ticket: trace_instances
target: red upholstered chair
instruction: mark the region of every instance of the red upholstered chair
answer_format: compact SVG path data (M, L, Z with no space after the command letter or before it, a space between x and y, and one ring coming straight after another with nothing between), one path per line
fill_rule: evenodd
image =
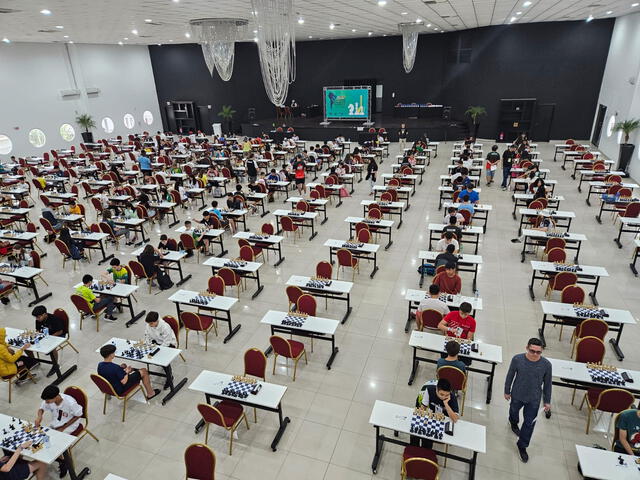
M373 243L373 240L372 235L369 229L365 228L358 230L356 234L356 239L358 242L365 243Z
M97 374L92 373L90 376L93 382L104 395L103 410L103 415L106 414L106 410L107 398L110 396L123 401L122 422L125 421L127 401L141 388L140 383L132 386L120 395L117 394L110 383L103 377Z
M466 209L462 209L458 212L462 215L464 219L462 223L464 225L471 225L472 221L472 215L470 211Z
M180 326L178 320L174 316L166 315L161 318L171 327L173 332L176 339L176 343L175 347L179 349L179 342ZM186 361L183 355L180 353L181 360Z
M41 259L41 257L39 253L35 250L31 250L29 254L32 260L33 268L42 268ZM40 279L45 285L49 285L48 284L44 279L41 274L37 274L34 278Z
M143 265L139 262L135 260L131 260L127 263L132 272L135 278L137 284L140 279L146 280L148 287L149 293L151 293L151 282L154 277L155 279L155 274L149 275L146 271Z
M546 297L549 298L554 291L561 291L567 286L576 284L578 278L576 274L572 272L559 272L549 277L549 281L548 286L546 292Z
M201 444L192 444L185 449L184 457L186 472L186 479L197 480L215 480L215 474L216 458L214 453L207 445Z
M386 191L388 192L385 193L389 193L391 196L391 201L394 202L398 202L398 193L396 189L392 188Z
M320 192L316 189L312 189L314 190L310 190L309 195L312 200L317 200L322 198Z
M241 404L230 400L222 400L214 406L207 404L198 404L197 408L203 419L206 425L205 432L205 444L208 444L209 425L212 424L222 427L229 432L229 455L232 455L232 451L234 432L244 418L247 429L249 430L249 424Z
M623 217L628 218L638 218L640 215L640 202L633 202L626 204L621 211L618 212L618 219Z
M96 320L96 331L99 331L99 324L100 318L104 312L106 307L103 307L97 310L83 297L74 293L70 298L80 315L80 322L79 326L80 330L82 329L83 319L87 316L93 316Z
M409 478L423 480L438 480L439 476L439 468L436 454L433 450L416 446L406 446L404 450L401 468L401 480Z
M204 332L205 338L205 351L208 351L208 334L213 328L217 337L218 334L216 321L213 317L192 312L181 312L180 317L185 329L185 349L188 349L188 336L190 331L193 330L197 332Z
M575 348L575 361L581 363L600 363L603 361L606 350L604 342L600 338L588 336L590 337L584 337L577 340Z
M598 338L604 341L609 329L608 325L604 320L598 319L586 319L577 325L571 339L573 346L571 356L573 356L576 342L580 339L587 337L593 337Z
M605 177L605 182L610 183L615 183L620 184L622 181L622 177L619 175L614 174L610 174Z
M80 353L70 341L70 331L69 327L70 321L69 317L66 311L62 308L56 308L53 312L53 316L57 318L62 322L64 335L66 339L56 350L60 351L67 346L71 347L76 353Z
M300 211L305 212L311 211L311 208L309 204L304 200L301 200L296 203L296 210Z
M460 414L464 415L464 409L466 396L467 380L467 376L465 372L453 366L444 366L437 368L437 379L446 378L451 384L452 389L456 391L462 392L462 400L460 408Z
M270 344L273 350L274 356L273 370L271 374L275 375L275 369L278 355L285 357L287 359L292 359L294 363L293 381L295 381L298 361L304 356L305 364L307 364L307 360L306 351L303 343L293 340L288 340L280 336L272 335L270 338Z
M547 257L547 261L552 263L557 262L564 263L566 260L566 252L564 249L556 247L549 250L546 255Z
M187 250L195 251L197 255L197 263L199 263L199 257L200 249L196 245L195 241L192 235L188 233L182 233L180 236L180 243L182 243L182 249Z
M416 311L416 326L419 331L423 331L424 328L433 329L437 329L439 324L443 317L442 313L436 310L432 309L428 309L424 310L420 310Z
M259 349L255 348L246 349L244 356L244 376L248 375L259 378L266 382L267 356ZM257 409L254 407L254 423L257 423Z
M250 245L244 245L240 247L239 253L239 257L243 260L249 262L254 262L255 260L255 256L253 250Z
M227 267L223 267L218 270L217 275L222 278L226 287L237 287L237 295L239 300L242 280L242 277L233 270Z
M224 280L218 275L214 275L209 278L207 291L212 294L224 296L226 286Z
M572 304L576 303L583 304L586 297L586 294L582 288L575 284L566 286L561 292L561 303L565 303ZM562 318L564 324L574 326L578 324L580 320L573 318ZM559 339L560 340L562 339L563 327L565 325L561 325Z
M117 250L119 247L119 241L120 237L125 236L125 232L123 231L117 236L115 232L107 222L99 222L99 231L108 235L114 243ZM92 230L93 232L93 227Z
M320 261L316 266L316 276L321 278L330 279L332 278L333 268L330 262L324 261Z
M287 234L293 232L294 242L296 235L301 232L299 225L294 222L291 217L287 216L282 216L280 219L280 223L283 231Z
M261 255L262 257L263 263L265 260L265 253L264 255L265 250L264 250L260 247L256 245L251 245L249 241L245 239L238 239L238 244L241 249L246 246L250 248L252 252L254 259L258 259L256 258Z
M338 261L338 271L342 266L343 270L346 267L353 269L352 278L353 282L355 278L356 269L359 274L359 264L358 259L354 257L351 251L347 249L342 248L336 251L336 257Z
M45 241L50 241L51 239L55 239L56 236L59 230L54 228L48 220L40 216L39 220L41 225L46 232L49 240Z
M77 265L79 259L73 259L68 246L62 241L57 239L53 242L59 251L62 257L62 269L64 269L67 261L73 262L73 270L76 271Z
M299 297L304 294L304 293L300 287L291 285L286 287L285 291L288 299L288 306L289 310L296 306Z
M82 407L82 413L81 417L84 421L84 424L80 424L77 429L70 433L72 435L78 437L78 442L87 434L91 436L95 441L99 441L97 437L93 433L88 430L88 398L84 390L77 386L69 386L65 388L63 393L74 398L78 404Z
M550 250L554 248L558 248L565 249L566 245L566 241L562 238L556 237L552 237L548 239L545 245L544 254L547 254Z
M368 212L368 216L369 218L378 219L382 219L383 215L382 216L382 211L378 208L370 206Z
M396 178L391 178L387 184L388 186L393 187L399 187L400 185L400 181Z
M305 314L312 316L316 316L317 305L315 297L306 293L299 296L297 300L296 307L296 311Z
M613 414L619 413L632 407L634 403L634 396L629 391L619 388L602 389L592 388L586 391L580 407L581 410L586 400L588 409L588 413L586 430L586 434L589 434L592 412L596 410Z

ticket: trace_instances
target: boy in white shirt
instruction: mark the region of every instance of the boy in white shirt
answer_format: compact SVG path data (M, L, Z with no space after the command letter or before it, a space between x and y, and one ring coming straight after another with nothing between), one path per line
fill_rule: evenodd
M147 315L145 319L146 324L144 337L146 343L151 343L167 347L175 348L177 344L177 341L173 330L169 324L160 318L158 312L154 311L150 311Z

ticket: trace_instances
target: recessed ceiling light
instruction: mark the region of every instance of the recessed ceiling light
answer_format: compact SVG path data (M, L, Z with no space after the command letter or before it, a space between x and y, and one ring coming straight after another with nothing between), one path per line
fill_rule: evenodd
M120 41L119 40L118 45L122 46L124 44L122 43L124 42Z
M525 8L530 6L533 3L530 1L525 1L523 4L523 5Z
M298 19L298 24L304 24L305 21L304 18L300 17Z
M430 24L425 25L428 27L431 27L433 25L429 23Z
M372 34L372 32L368 32L368 36L371 36Z
M259 41L258 38L259 37L254 37L253 41L254 39L254 42L258 43L257 42Z
M356 31L356 29L352 29L351 31L355 33Z
M59 29L64 29L64 26L60 25L58 25L54 28Z
M516 12L516 15L521 15L522 13L523 12L520 11Z
M65 38L65 39L70 37L68 36L70 35L64 35L63 38Z
M256 34L258 33L258 30L253 30L253 33Z
M401 15L406 15L409 13L407 12L401 12Z
M152 19L145 19L144 22L147 23L152 23Z
M334 24L330 24L329 28L332 30L335 29L335 25Z
M517 18L515 17L511 17L510 22L513 22L517 20Z
M10 40L6 37L4 37L2 40L3 43L8 43L6 44L10 43Z
M186 32L185 35L186 38L191 38L191 34L188 32Z
M47 9L44 9L40 11L41 14L46 15L51 15L52 13L51 11Z
M181 1L179 0L173 0L174 3L178 3Z
M135 35L138 35L138 31L137 29L133 29L132 31L131 29L131 33Z
M385 6L387 4L387 0L378 0L378 3L377 1L378 6Z
M126 41L130 39L128 37L124 37L125 42Z
M312 36L308 36L309 39L312 39L314 37Z
M587 23L592 21L594 19L593 15L590 14L587 18L586 21Z
M75 43L71 40L67 43L71 44Z

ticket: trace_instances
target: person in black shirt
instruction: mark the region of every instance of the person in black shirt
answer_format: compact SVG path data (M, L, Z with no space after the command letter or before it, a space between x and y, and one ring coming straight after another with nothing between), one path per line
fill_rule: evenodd
M405 129L405 124L401 124L400 130L398 132L399 144L402 152L405 147L406 143L406 140L408 136L408 132L406 128Z
M497 169L497 164L500 159L500 155L497 151L498 149L498 145L492 145L492 151L488 153L486 159L487 160L486 167L486 172L487 186L491 185L494 181L495 170Z
M148 277L154 279L160 271L157 265L161 258L161 254L151 245L147 245L144 249L142 253L138 256L138 260L143 266Z
M20 457L24 449L28 448L32 445L32 441L21 443L13 453L6 451L7 455L0 457L0 478L10 480L25 480L32 477L34 473L37 480L45 480L48 476L47 470L48 468L46 464L40 461L26 461Z
M435 260L435 266L436 270L440 265L446 265L450 263L453 263L457 265L458 259L457 255L454 255L455 250L456 246L452 243L447 246L445 252L438 254Z
M515 145L510 145L508 149L504 152L502 156L503 166L503 172L502 191L507 190L507 184L510 177L511 171L512 166L515 158Z
M459 407L456 395L452 390L449 380L443 378L438 380L437 385L432 382L428 382L423 385L416 399L416 407L422 408L426 408L434 413L441 413L448 417L455 424L459 418ZM411 445L418 446L425 448L432 448L433 442L427 439L418 437L411 435L410 440Z
M58 317L48 313L46 307L42 305L38 305L32 310L32 314L35 318L35 328L38 332L42 332L44 328L48 328L48 334L53 336L62 337L66 336L67 332L63 323ZM58 356L58 352L54 350L51 354L53 361L57 362ZM46 376L54 375L55 369L53 366ZM31 356L31 352L27 352L27 355Z
M445 226L442 231L443 235L447 232L451 232L455 234L458 241L460 244L462 237L462 233L461 229L457 226L457 216L453 215L449 217L449 225Z

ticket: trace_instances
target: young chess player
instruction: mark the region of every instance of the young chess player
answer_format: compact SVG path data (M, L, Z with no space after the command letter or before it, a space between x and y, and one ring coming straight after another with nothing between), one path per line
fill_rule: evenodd
M0 478L12 480L25 480L35 475L36 480L44 480L48 478L47 465L40 461L27 461L21 458L22 452L26 449L30 447L33 442L29 441L22 444L10 455L6 455L0 458Z
M147 400L152 399L160 393L160 389L153 389L148 372L146 368L135 369L123 363L119 365L114 363L116 349L115 345L107 344L100 348L100 354L104 360L98 364L97 373L108 381L113 388L117 395L121 395L132 387L142 382L146 395Z
M437 364L436 368L439 369L445 366L449 366L457 368L463 372L465 372L467 367L464 362L459 359L460 344L456 341L452 340L447 342L445 346L446 356L437 360Z
M456 295L460 293L461 289L461 279L456 272L456 264L452 262L446 264L444 272L441 272L434 277L433 283L439 286L441 292L443 293Z
M177 344L176 338L173 330L167 322L159 318L158 312L154 311L150 311L147 315L145 319L146 324L144 338L145 336L145 342L167 347L175 348Z
M416 407L425 408L434 413L440 413L446 415L454 424L459 418L459 407L457 397L453 394L451 385L448 379L441 378L436 383L433 381L428 381L422 386L416 400ZM410 440L411 445L432 449L433 444L432 440L411 435Z
M439 323L438 327L446 336L473 340L474 334L476 330L476 320L469 314L472 310L472 305L467 302L462 302L460 305L459 310L448 313Z

